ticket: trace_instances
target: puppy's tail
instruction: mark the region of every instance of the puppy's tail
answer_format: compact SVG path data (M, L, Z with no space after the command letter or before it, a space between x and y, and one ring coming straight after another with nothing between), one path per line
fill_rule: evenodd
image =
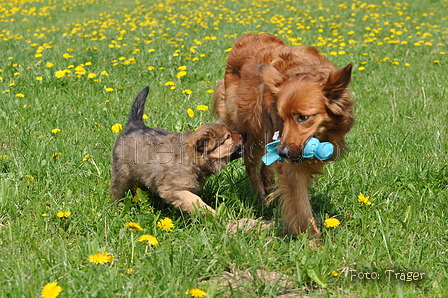
M147 96L149 92L149 87L145 87L137 96L132 106L128 120L127 127L126 125L126 130L128 130L134 128L145 126L142 118L144 113L144 109Z

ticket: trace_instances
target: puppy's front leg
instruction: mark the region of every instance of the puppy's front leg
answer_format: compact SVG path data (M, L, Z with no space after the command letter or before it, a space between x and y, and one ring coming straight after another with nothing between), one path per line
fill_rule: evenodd
M168 199L169 203L170 203L176 207L181 209L183 211L190 213L197 209L204 209L210 212L215 216L215 210L209 206L198 196L187 190L181 191L175 191L170 195L170 199Z

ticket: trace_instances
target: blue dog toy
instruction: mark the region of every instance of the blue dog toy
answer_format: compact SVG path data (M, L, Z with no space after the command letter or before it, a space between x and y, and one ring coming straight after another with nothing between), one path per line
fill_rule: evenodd
M303 150L302 155L303 158L316 158L320 160L325 160L329 159L332 155L334 151L334 147L331 143L327 142L321 142L316 138L311 138L306 144ZM284 159L278 155L278 144L280 143L280 139L277 140L266 145L267 154L262 157L262 161L268 166L278 160L280 161L284 161Z

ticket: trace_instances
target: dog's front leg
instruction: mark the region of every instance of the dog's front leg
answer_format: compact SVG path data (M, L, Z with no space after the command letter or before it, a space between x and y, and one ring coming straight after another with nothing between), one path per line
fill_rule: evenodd
M206 204L200 197L193 193L184 189L183 191L175 191L167 197L165 198L169 203L185 212L191 213L196 210L202 210L200 209L206 210L215 215L215 210Z
M319 236L319 231L312 213L312 209L309 199L309 187L313 177L311 170L304 164L297 165L286 162L283 162L275 166L279 167L276 171L278 175L277 185L278 187L273 195L281 197L281 214L288 228L289 232L295 235L305 232L309 228L309 232L311 236Z

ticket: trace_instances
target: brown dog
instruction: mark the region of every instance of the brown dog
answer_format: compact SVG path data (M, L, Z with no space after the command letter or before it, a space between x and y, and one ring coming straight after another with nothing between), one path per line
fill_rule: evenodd
M196 131L183 134L171 133L161 129L155 129L145 126L142 119L145 103L149 88L147 87L140 92L134 101L125 130L118 138L113 151L112 178L110 188L110 195L113 201L123 198L126 192L136 185L156 192L169 203L183 211L191 212L197 208L205 208L214 213L213 209L206 204L197 194L200 190L209 176L221 170L231 161L242 156L244 150L243 146L245 134L240 132L232 132L223 124L209 124L199 127Z
M350 93L347 87L351 79L352 64L338 70L313 47L288 47L278 37L268 34L255 35L250 34L242 36L237 39L229 56L224 79L219 82L215 91L213 109L220 122L235 130L243 129L248 135L248 140L245 145L246 153L244 157L246 170L254 190L266 206L274 197L281 197L281 213L290 233L295 234L303 232L310 228L310 234L314 235L319 233L313 217L308 193L309 187L314 176L321 173L325 162L315 159L303 159L301 155L306 142L313 136L323 142L331 142L336 149L330 160L335 160L345 148L344 136L351 128L354 121ZM277 152L286 161L274 163L270 168L262 164L260 172L261 157L265 152L265 145L271 141L276 131L279 131L281 140ZM274 191L266 199L264 195L271 191L274 175L271 169L275 170L278 177Z

